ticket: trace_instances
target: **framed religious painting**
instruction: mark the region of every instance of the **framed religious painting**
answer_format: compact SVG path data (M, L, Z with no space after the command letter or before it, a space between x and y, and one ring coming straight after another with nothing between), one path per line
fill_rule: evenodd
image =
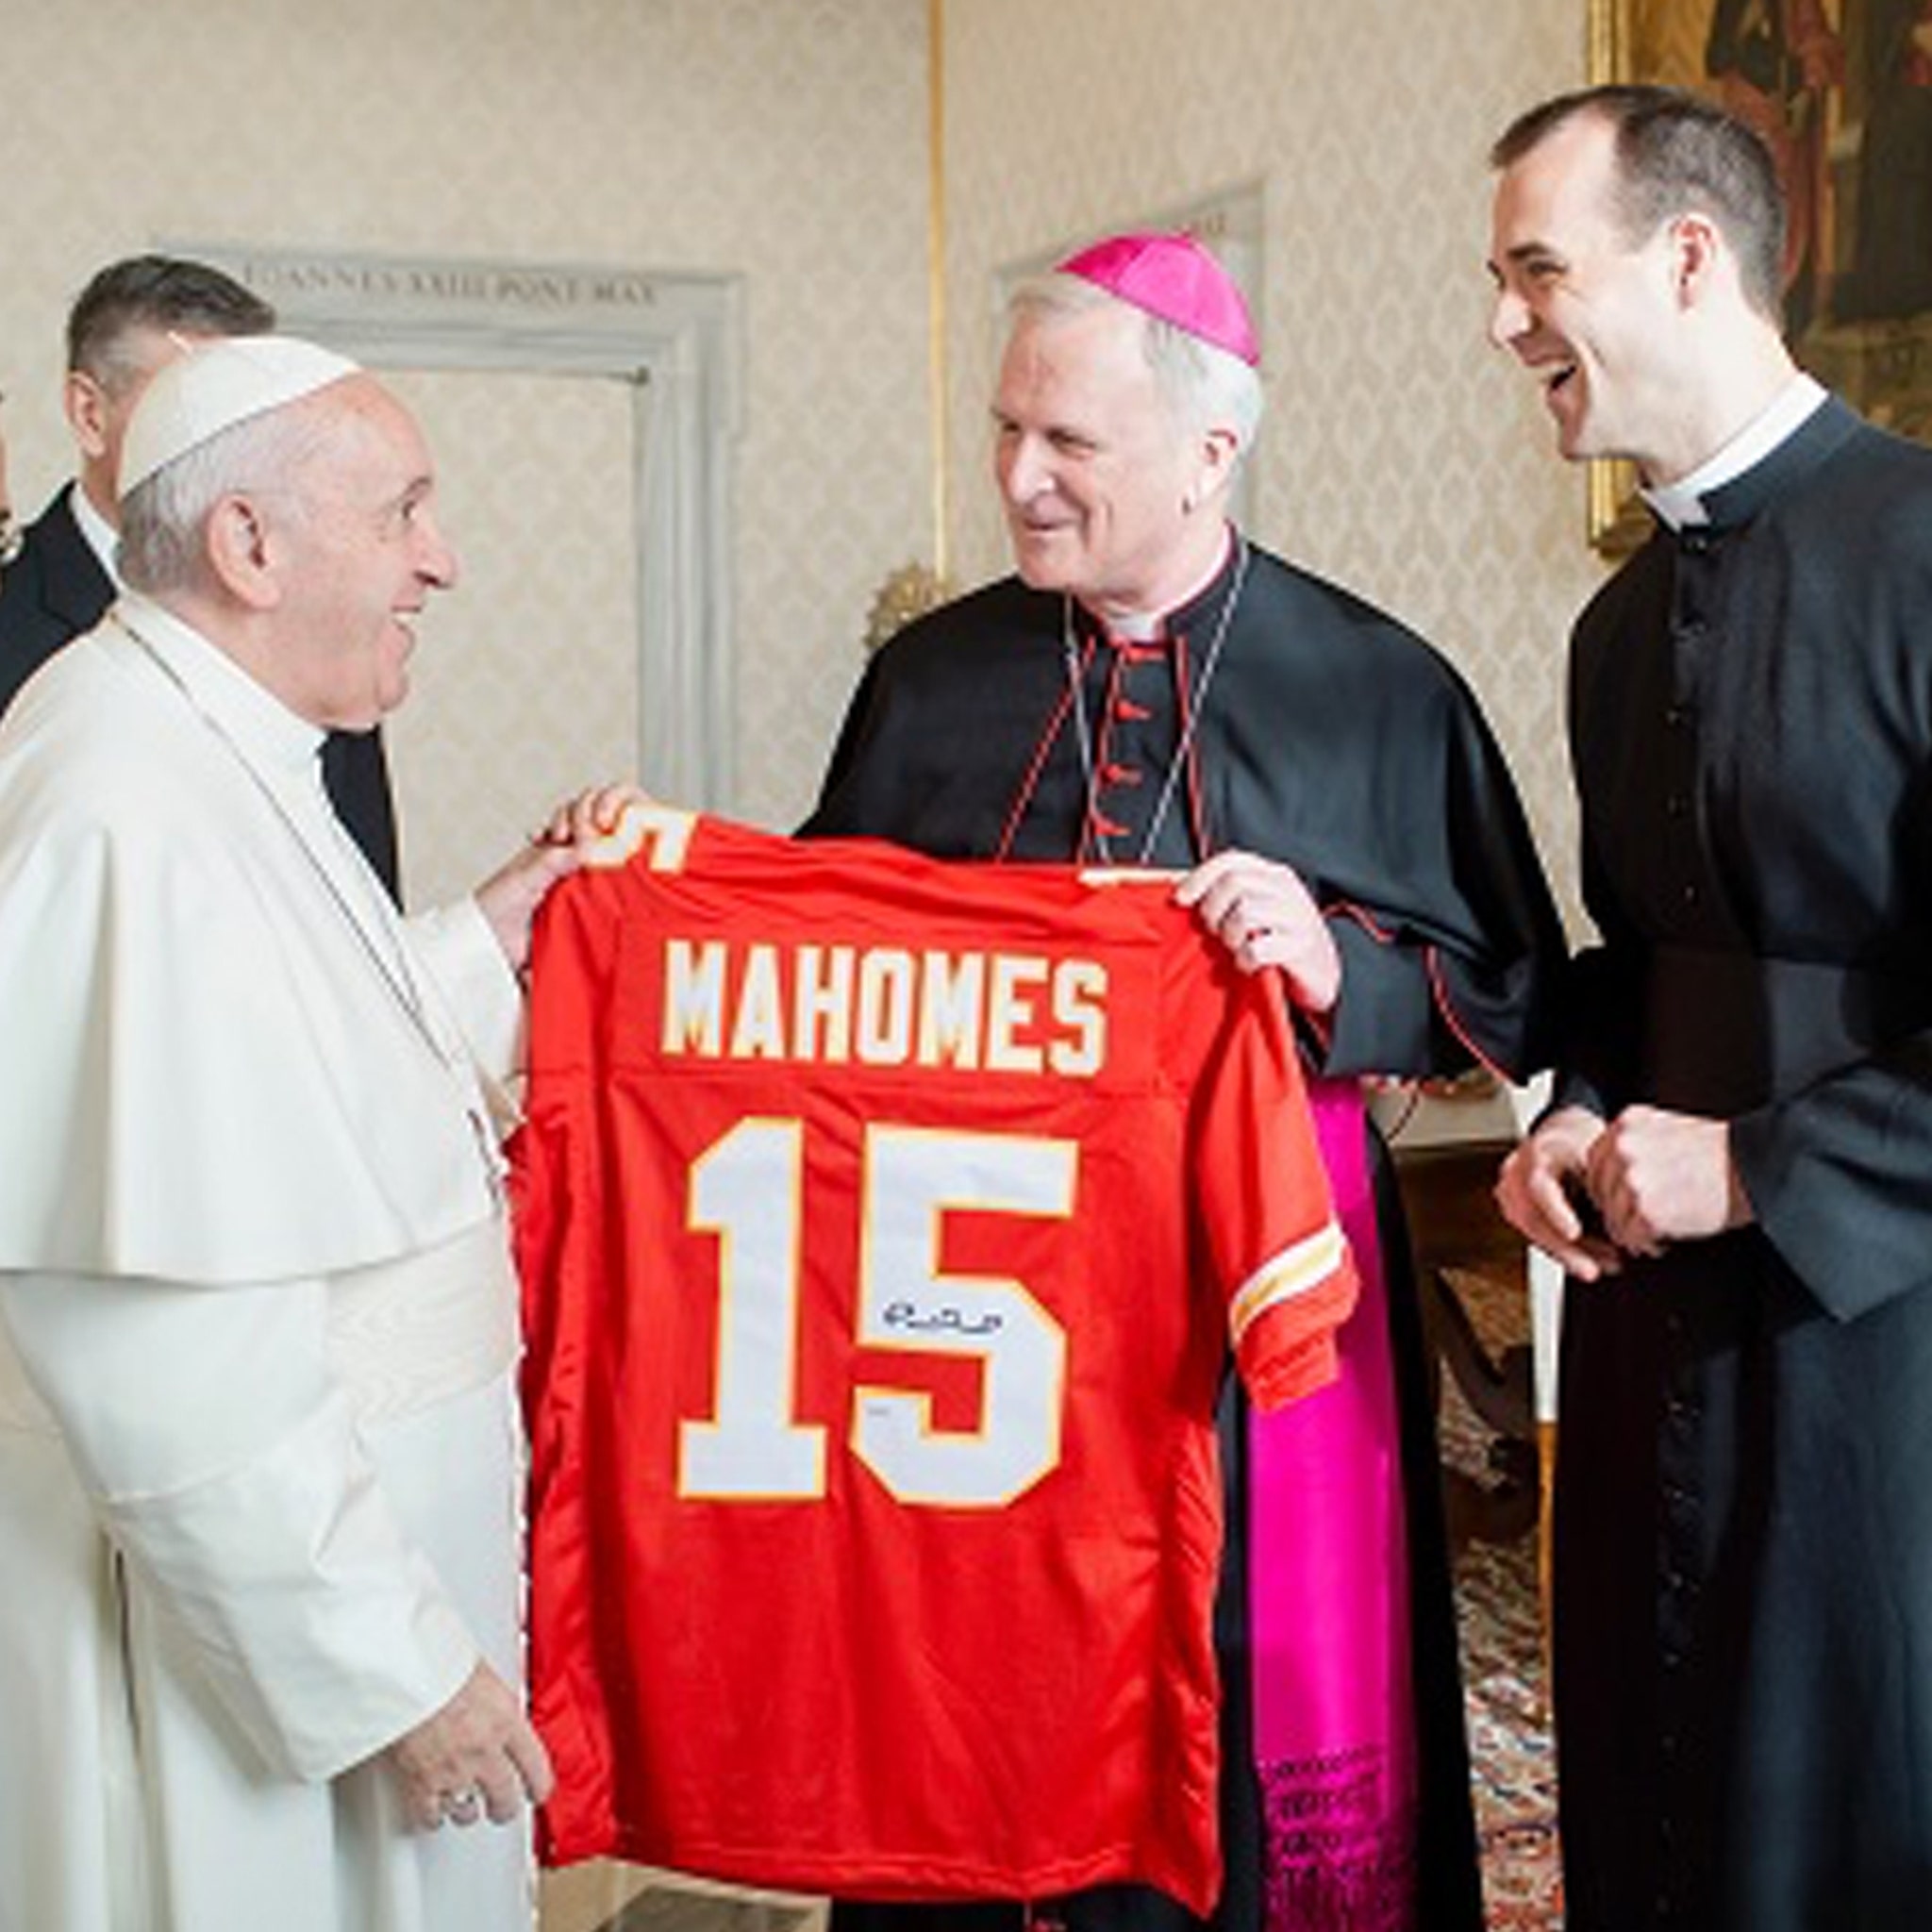
M1784 181L1790 212L1784 264L1785 333L1799 362L1878 425L1932 442L1932 0L1589 0L1591 79L1653 81L1695 89L1743 118L1765 138ZM1607 555L1626 550L1646 527L1627 465L1591 464L1590 508L1591 540Z

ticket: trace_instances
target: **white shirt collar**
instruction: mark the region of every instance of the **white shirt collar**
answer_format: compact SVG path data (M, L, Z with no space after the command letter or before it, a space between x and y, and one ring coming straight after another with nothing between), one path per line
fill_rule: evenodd
M76 478L71 491L70 501L75 521L84 539L99 561L117 592L124 589L117 566L118 533L94 506L81 482Z
M258 770L282 772L309 783L320 783L318 757L326 733L292 711L208 640L164 608L137 592L124 592L110 618L149 649L179 685L189 699Z
M1826 391L1813 376L1800 371L1771 404L1708 459L1680 480L1639 491L1657 517L1672 530L1707 524L1709 520L1702 497L1747 472L1789 439L1826 400Z
M1223 541L1212 566L1188 591L1162 608L1121 614L1100 620L1108 637L1130 643L1146 643L1160 636L1171 613L1186 608L1205 593L1225 569L1236 539L1233 525L1224 525Z

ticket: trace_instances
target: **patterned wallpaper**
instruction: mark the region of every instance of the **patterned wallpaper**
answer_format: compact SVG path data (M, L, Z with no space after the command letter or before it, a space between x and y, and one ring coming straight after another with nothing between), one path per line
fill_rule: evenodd
M745 276L747 363L743 433L734 452L740 811L782 825L803 810L858 664L865 614L888 572L933 557L927 354L927 0L0 0L8 72L43 79L11 91L0 126L0 355L18 499L32 507L67 470L56 399L64 305L99 260L174 237L305 248L575 261ZM1484 345L1488 138L1518 106L1581 76L1586 0L1218 0L1212 8L1143 0L947 0L945 18L950 566L964 580L1005 566L985 458L998 268L1127 219L1258 183L1263 200L1269 416L1256 474L1257 536L1383 603L1437 641L1472 676L1513 758L1558 879L1568 881L1571 835L1558 715L1562 633L1601 571L1582 541L1582 481L1556 459L1531 387ZM394 733L412 876L419 891L447 891L524 829L546 793L626 759L635 671L618 646L633 591L609 553L624 514L623 427L591 385L455 377L408 378L444 465L452 527L470 570L426 633L416 700Z
M553 803L590 777L628 775L635 768L637 674L631 518L627 486L586 492L532 544L531 504L542 505L544 477L592 476L628 486L631 401L619 384L539 376L408 372L388 378L417 414L438 460L441 519L458 542L461 572L456 592L432 600L411 667L411 697L389 725L389 748L407 831L406 853L413 895L426 902L464 890L501 860L510 841L540 824ZM531 548L541 547L541 569L531 569Z
M744 276L747 312L744 429L734 452L741 811L764 823L788 824L806 802L854 676L871 598L889 571L931 546L927 338L926 14L920 0L141 0L0 1L0 40L11 85L0 126L0 370L18 499L34 508L69 469L58 408L60 327L70 297L100 261L178 237L255 246L576 262ZM425 406L449 483L452 533L471 570L426 632L416 698L395 727L411 882L421 893L449 890L527 826L536 790L630 769L631 668L611 651L631 594L608 545L631 475L593 384L439 377L403 386Z
M736 465L740 811L782 826L804 809L858 664L865 614L889 572L933 557L927 376L927 0L0 0L8 92L0 125L0 360L17 503L35 507L70 467L57 400L65 305L98 262L182 235L257 245L741 273L747 284L746 408ZM1559 883L1571 875L1558 696L1561 635L1601 571L1583 544L1582 482L1555 459L1533 391L1484 346L1487 140L1517 107L1582 75L1585 0L951 0L945 10L951 567L964 580L1005 567L984 456L999 267L1123 221L1259 182L1264 202L1266 358L1273 401L1257 470L1257 536L1383 603L1437 641L1475 682L1513 758ZM625 769L633 707L623 405L595 384L415 375L397 382L428 425L467 580L426 625L414 700L392 731L413 891L434 896L474 877L566 786Z

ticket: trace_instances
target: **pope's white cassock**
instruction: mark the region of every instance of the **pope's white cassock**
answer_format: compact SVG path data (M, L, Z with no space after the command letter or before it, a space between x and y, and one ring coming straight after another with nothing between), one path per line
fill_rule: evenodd
M410 1831L380 1749L445 1704L481 1657L519 1685L515 1307L488 1103L514 1051L521 1013L512 972L475 903L402 923L327 807L315 757L323 737L159 607L132 596L26 688L0 728L0 1929L19 1932L492 1932L529 1924L531 1882L524 1826Z

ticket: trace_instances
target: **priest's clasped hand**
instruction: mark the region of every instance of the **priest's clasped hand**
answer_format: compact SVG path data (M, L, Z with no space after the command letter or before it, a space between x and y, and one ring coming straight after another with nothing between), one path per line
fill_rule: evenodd
M1506 1220L1530 1242L1556 1259L1569 1274L1586 1282L1619 1272L1621 1257L1596 1220L1588 1184L1589 1155L1605 1131L1599 1116L1580 1107L1564 1107L1550 1113L1512 1150L1500 1171L1494 1198Z
M1620 1112L1591 1146L1587 1165L1587 1183L1610 1238L1626 1253L1655 1257L1673 1241L1707 1238L1750 1222L1754 1216L1730 1155L1727 1123L1648 1106L1632 1106Z
M1584 1108L1565 1107L1548 1115L1505 1161L1496 1189L1497 1205L1509 1224L1579 1279L1591 1280L1618 1272L1624 1255L1656 1257L1674 1241L1703 1239L1749 1223L1754 1214L1730 1157L1726 1123L1641 1105L1624 1109L1607 1124Z

